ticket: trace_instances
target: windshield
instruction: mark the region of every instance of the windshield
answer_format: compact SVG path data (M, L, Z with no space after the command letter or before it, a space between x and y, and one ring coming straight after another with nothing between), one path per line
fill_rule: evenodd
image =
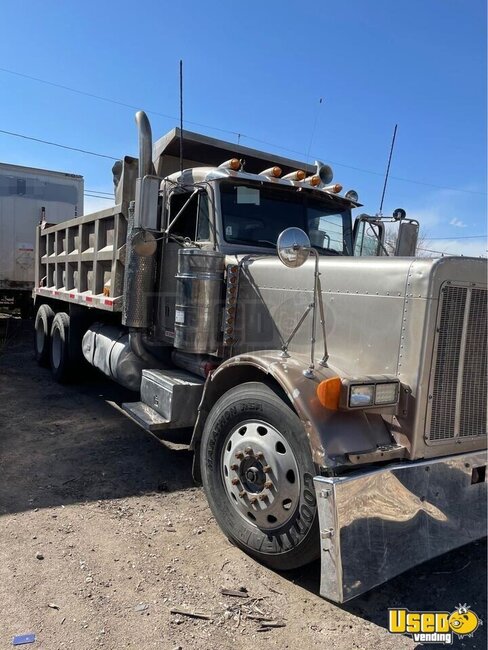
M327 254L351 254L351 219L349 210L342 211L329 197L320 198L294 188L247 185L242 183L225 181L220 184L224 239L229 243L265 247L275 246L279 235L285 229L292 226L302 228L309 236L312 246L320 252Z

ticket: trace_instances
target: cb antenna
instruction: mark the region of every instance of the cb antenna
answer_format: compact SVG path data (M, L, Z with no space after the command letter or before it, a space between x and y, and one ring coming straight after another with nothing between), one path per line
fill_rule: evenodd
M319 115L321 104L322 106L323 99L324 98L320 97L319 102L316 109L313 125L311 135L307 152L306 156L306 160L308 161L315 133Z
M381 199L379 211L379 216L382 216L382 210L386 191L389 175L390 168L392 157L396 136L398 124L395 124L391 145L389 155L387 167L384 184Z
M180 131L179 152L180 172L184 171L183 170L183 62L181 59L179 62L179 81L180 119Z

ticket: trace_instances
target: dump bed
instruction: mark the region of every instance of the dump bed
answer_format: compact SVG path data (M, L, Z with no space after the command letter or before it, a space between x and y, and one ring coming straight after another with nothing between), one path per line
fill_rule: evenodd
M34 294L67 301L110 311L122 311L122 301L127 225L127 204L125 203L46 228L38 226L36 241L36 269Z

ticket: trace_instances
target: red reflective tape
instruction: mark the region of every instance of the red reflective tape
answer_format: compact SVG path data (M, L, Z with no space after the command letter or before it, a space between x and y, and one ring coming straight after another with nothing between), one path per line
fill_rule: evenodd
M70 293L69 296L70 299L75 299L75 294Z
M59 292L54 290L53 291L53 295L55 295L55 296L59 295Z
M113 301L111 300L104 300L104 304L108 306L112 306L113 305Z
M86 301L91 303L92 301L93 303L93 298L88 296L86 296L85 299Z

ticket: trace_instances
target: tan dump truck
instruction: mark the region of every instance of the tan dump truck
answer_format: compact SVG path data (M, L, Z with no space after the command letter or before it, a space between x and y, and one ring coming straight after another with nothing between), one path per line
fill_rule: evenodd
M37 230L35 297L35 353L40 364L50 364L55 380L65 382L84 361L134 392L134 400L121 405L127 416L159 439L174 428L191 428L195 479L202 482L214 516L225 534L248 554L275 569L293 569L321 556L321 595L342 603L423 561L486 535L486 260L461 257L418 259L414 255L417 224L398 209L392 218L401 224L397 257L385 256L382 241L385 220L361 215L353 221L352 210L360 206L354 190L342 194L327 165L309 165L175 129L152 146L150 124L142 111L138 115L140 159L126 157L114 166L115 207Z

